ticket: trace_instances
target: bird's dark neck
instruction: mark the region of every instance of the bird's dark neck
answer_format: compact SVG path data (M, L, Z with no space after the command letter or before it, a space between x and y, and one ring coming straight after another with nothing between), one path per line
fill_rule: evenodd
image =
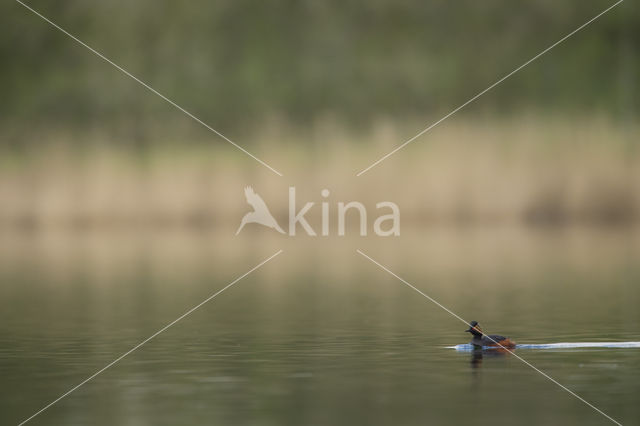
M483 337L483 333L475 328L471 330L472 338L471 344L477 347L479 347L483 346L482 337Z
M483 334L482 332L477 330L478 329L473 328L471 331L471 333L474 337L475 338L480 338L484 335Z
M482 346L483 345L482 336L473 336L471 343L474 345L478 346Z

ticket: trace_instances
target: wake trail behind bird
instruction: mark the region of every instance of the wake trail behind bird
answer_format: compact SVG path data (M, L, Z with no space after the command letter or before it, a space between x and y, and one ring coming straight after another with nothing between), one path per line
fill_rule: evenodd
M574 343L568 342L541 344L517 344L515 349L532 349L536 350L551 349L571 349L594 348L640 348L640 342L635 342L576 342ZM458 345L444 347L448 349L454 349L458 351L474 351L474 346L470 344L460 344ZM484 347L487 349L492 349L489 347Z

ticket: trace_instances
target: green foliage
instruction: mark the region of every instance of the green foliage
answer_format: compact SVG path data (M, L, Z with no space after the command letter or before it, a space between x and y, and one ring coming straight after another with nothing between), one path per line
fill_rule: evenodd
M236 132L275 116L302 127L325 115L337 116L349 126L365 125L379 116L400 120L409 117L428 117L451 110L606 8L612 2L531 0L522 2L465 0L461 1L292 1L223 0L182 2L141 0L92 2L75 0L61 3L30 0L28 4L170 98L221 130ZM0 77L3 101L0 109L5 125L61 122L78 127L158 125L180 113L17 3L8 2L0 6L6 21L0 29ZM625 2L491 92L472 107L472 111L504 112L519 108L554 110L605 110L616 116L637 117L640 95L637 81L640 46L640 14L633 2Z

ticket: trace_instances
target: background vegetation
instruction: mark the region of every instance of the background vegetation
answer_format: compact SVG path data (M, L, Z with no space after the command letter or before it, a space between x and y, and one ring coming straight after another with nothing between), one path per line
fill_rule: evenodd
M394 1L197 1L186 3L163 1L49 2L33 0L30 5L285 174L285 180L272 179L263 168L18 4L6 1L0 8L5 19L0 31L0 128L0 223L14 225L57 223L225 223L244 209L241 186L261 183L260 192L278 200L288 184L307 185L315 199L321 187L331 187L337 197L375 201L396 197L407 217L417 221L513 220L563 224L573 220L611 223L634 222L638 212L639 159L637 147L639 105L640 15L637 5L626 1L366 176L356 179L355 173L609 6L607 1Z

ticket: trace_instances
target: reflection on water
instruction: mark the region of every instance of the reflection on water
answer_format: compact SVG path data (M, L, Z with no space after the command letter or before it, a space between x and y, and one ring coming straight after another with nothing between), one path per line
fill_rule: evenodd
M507 349L497 348L499 349L490 349L486 350L480 349L471 349L471 359L470 363L473 368L477 368L482 366L483 359L486 357L489 358L497 358L509 355L511 351Z
M0 247L0 422L15 425L279 249L285 252L39 416L33 424L261 424L491 424L607 424L605 419L513 357L504 354L455 351L445 347L469 342L458 321L355 253L357 246L463 317L479 319L487 333L500 332L523 344L563 342L640 342L639 313L640 239L631 231L530 233L514 230L424 230L393 241L374 239L287 239L260 233L235 238L218 234L138 234L2 235ZM640 391L640 349L599 347L587 349L523 350L520 355L624 424L634 424L640 417L636 394Z

